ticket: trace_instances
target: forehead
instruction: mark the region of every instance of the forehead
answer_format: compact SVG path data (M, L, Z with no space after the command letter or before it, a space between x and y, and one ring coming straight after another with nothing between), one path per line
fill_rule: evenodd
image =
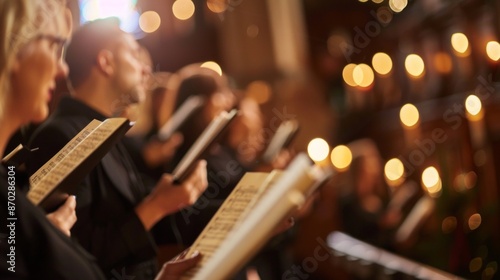
M55 15L51 18L45 21L43 25L40 28L40 32L57 36L65 38L70 37L72 27L71 26L71 22L68 18L68 16L64 13L60 13Z
M121 34L118 36L117 41L119 47L125 47L133 50L140 51L140 47L139 45L132 35L129 34L122 31L121 30Z
M38 28L40 32L52 34L57 35L64 37L68 37L70 35L72 26L72 20L71 13L68 8L64 5L65 1L53 0L46 0L41 2L37 10L38 17L40 21Z

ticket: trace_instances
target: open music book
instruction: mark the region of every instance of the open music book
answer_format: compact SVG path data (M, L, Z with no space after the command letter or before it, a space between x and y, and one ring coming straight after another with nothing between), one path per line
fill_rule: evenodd
M185 101L182 104L175 112L172 116L160 129L158 133L158 138L160 141L164 141L170 138L192 115L195 112L202 106L204 102L204 97L196 95L190 97Z
M236 116L238 111L234 109L229 112L222 112L208 125L188 151L180 161L172 173L173 177L176 182L180 182L184 180L186 176L190 174L195 165L196 161L203 155L214 141L222 132Z
M289 120L282 122L271 139L267 148L261 157L264 162L272 162L273 160L278 154L281 150L289 146L292 141L298 132L299 126L298 121L294 120Z
M83 179L110 149L125 133L131 127L131 123L125 118L111 118L104 121L93 120L70 141L57 153L30 177L30 189L27 196L30 201L46 210L51 210L60 205L66 198L69 194L73 194L78 185Z
M182 279L226 279L232 276L272 237L273 230L295 210L305 202L307 197L323 182L332 174L317 166L312 165L310 160L305 154L301 154L296 157L287 170L283 171L274 171L270 173L246 173L191 247L188 256L196 250L201 252L203 258L197 266L186 273Z

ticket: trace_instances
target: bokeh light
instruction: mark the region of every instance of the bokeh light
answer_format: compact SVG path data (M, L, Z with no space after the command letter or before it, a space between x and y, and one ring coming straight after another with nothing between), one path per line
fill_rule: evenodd
M372 68L366 64L360 64L356 66L355 67L353 71L353 79L356 84L361 87L369 87L374 81L374 74Z
M415 54L411 54L406 57L405 62L405 68L408 73L412 76L415 77L419 77L423 74L425 69L425 65L423 60L419 55Z
M437 184L439 180L439 174L436 168L431 166L431 167L426 168L422 174L422 181L423 185L427 188L429 188Z
M482 106L481 100L475 95L470 95L466 98L465 105L468 114L472 115L470 116L475 116L479 114L481 112Z
M462 55L466 54L469 48L469 43L468 39L465 34L461 33L454 33L451 37L451 43L453 48L457 54Z
M209 10L215 13L222 13L226 11L228 7L228 1L226 0L207 0L207 6Z
M202 63L200 67L210 69L214 71L220 76L222 76L222 69L219 64L213 61L209 61Z
M345 66L342 73L343 79L346 84L353 87L357 86L357 84L354 80L353 77L353 73L356 66L357 65L352 63Z
M431 197L436 197L440 195L442 187L442 182L438 172L436 168L432 166L430 166L425 169L422 173L422 185Z
M469 271L472 273L476 272L480 270L482 266L482 259L478 257L476 257L471 260L469 264Z
M374 70L378 73L382 75L386 75L387 74L392 70L393 64L391 59L390 56L385 53L379 52L374 55L372 59L372 63Z
M463 192L471 189L476 185L477 179L477 175L474 171L470 171L470 172L458 174L455 178L454 181L454 189L458 192Z
M450 216L443 219L442 224L442 229L443 233L447 234L451 233L456 229L458 222L456 217Z
M329 152L329 146L327 142L324 139L320 138L315 138L309 142L307 149L309 157L313 160L313 161L318 162L325 160L328 156Z
M331 153L331 161L334 167L339 170L343 170L347 169L350 165L352 161L352 153L350 149L346 146L344 145L339 145L334 148Z
M272 93L271 87L267 82L258 80L254 81L247 86L246 92L246 96L255 100L257 103L262 104L266 103L270 98Z
M474 230L478 228L481 224L482 222L482 218L480 214L476 213L472 215L471 215L468 220L468 225L470 230Z
M433 58L434 66L438 72L442 73L443 74L447 74L451 72L452 68L453 65L452 60L449 54L445 52L437 52L434 56Z
M403 106L402 107L400 111L400 119L403 124L408 127L412 127L416 125L419 121L419 112L417 108L412 104L408 103Z
M398 181L402 179L404 174L404 166L402 162L397 158L392 158L385 164L384 171L385 176L388 180L393 181Z
M142 14L141 15L139 19L139 25L142 30L147 33L151 33L155 31L160 27L161 23L161 19L158 13L154 11L147 11Z
M487 43L486 47L486 51L487 55L490 59L494 61L498 61L500 58L500 43L499 43L496 41L491 41Z
M195 7L194 3L190 0L177 0L173 3L172 7L172 11L175 17L180 20L186 20L192 17L195 11Z
M391 10L397 13L398 13L404 10L405 7L407 6L408 2L407 0L389 0L389 6Z

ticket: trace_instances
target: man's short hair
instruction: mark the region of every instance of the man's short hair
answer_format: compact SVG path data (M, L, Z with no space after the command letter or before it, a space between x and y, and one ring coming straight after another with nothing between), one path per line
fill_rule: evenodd
M116 18L107 18L105 19L100 19L86 23L74 32L72 39L66 50L66 59L69 69L69 73L68 78L73 88L77 88L89 77L92 67L95 65L98 53L117 37L123 33L119 27L119 20Z

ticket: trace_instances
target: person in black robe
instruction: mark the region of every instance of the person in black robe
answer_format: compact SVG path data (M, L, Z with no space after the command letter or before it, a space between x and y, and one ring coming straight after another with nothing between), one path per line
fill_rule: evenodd
M200 160L195 171L180 185L174 185L171 175L164 175L153 189L146 188L139 177L136 167L122 143L118 143L103 158L87 177L76 192L78 220L72 230L73 235L85 249L95 256L106 276L110 278L117 273L127 275L136 279L152 279L157 271L156 246L149 230L166 215L193 203L206 187L206 178L205 163ZM144 91L144 79L150 74L138 57L140 47L132 36L120 30L116 21L109 19L88 23L75 32L66 53L66 61L69 67L69 80L73 88L72 97L61 100L54 114L35 131L30 142L30 148L38 147L37 153L33 153L28 163L28 169L32 172L36 170L59 150L93 119L103 120L109 117L120 115L129 105L139 101Z

